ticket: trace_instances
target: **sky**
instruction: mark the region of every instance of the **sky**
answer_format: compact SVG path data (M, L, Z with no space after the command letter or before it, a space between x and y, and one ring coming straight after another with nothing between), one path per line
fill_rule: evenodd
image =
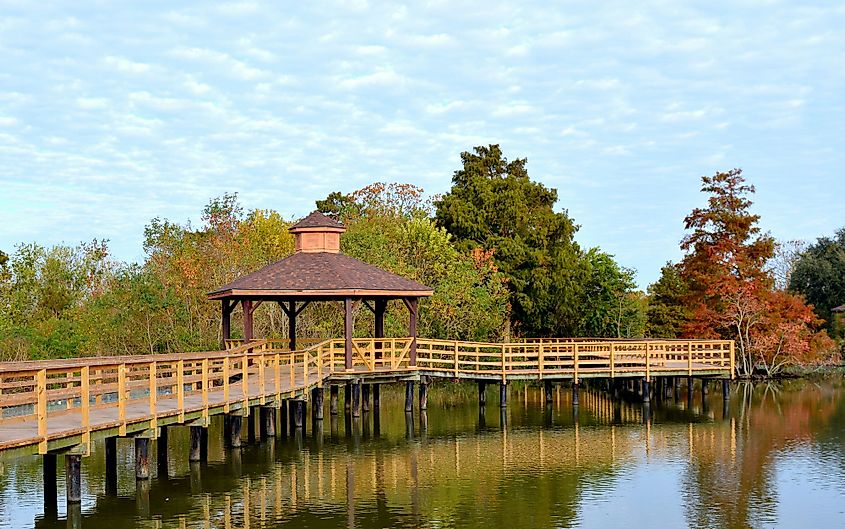
M581 226L576 238L583 247L599 246L636 271L640 287L655 281L664 262L679 259L684 216L704 202L699 177L739 166L757 189L753 211L761 215L761 227L777 238L813 240L845 225L842 205L845 194L845 4L838 2L763 1L427 2L406 5L356 1L191 3L150 0L138 2L0 0L0 249L10 253L18 243L71 244L104 237L118 260L143 261L143 228L154 217L197 224L204 204L223 193L237 192L245 209L272 208L291 219L304 216L331 191L350 192L376 181L414 183L430 194L447 193L462 153L478 145L500 144L507 158L527 158L530 177L558 190L559 204Z

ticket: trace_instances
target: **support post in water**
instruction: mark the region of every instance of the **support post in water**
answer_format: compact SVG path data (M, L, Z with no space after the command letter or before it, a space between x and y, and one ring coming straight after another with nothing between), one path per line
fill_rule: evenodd
M69 504L81 502L81 454L68 454L65 456L66 470L66 499Z
M412 412L413 408L414 386L414 381L406 381L405 402L405 412Z
M136 480L146 480L150 478L149 453L149 443L150 439L145 437L135 437L135 470Z
M579 389L580 383L578 382L573 382L572 387L572 405L575 406L579 406Z
M253 406L249 408L249 411L247 423L248 435L247 443L254 444L260 441L261 438L259 430L260 420L259 416L260 412L260 406Z
M722 382L722 389L723 399L727 402L730 398L730 381L727 379L723 379Z
M650 402L650 382L644 379L641 381L642 387L642 400L645 404Z
M201 426L190 426L190 441L189 462L199 462L203 460L203 453L208 451L203 449L203 443L207 441L207 437L204 433L205 428Z
M338 415L338 404L339 390L339 386L335 385L330 385L330 415Z
M364 384L362 388L362 408L364 412L370 412L370 402L371 384Z
M345 385L344 392L344 404L345 412L347 415L351 413L352 405L352 382L348 381Z
M356 379L352 385L352 416L358 418L361 414L361 385L362 387L361 379Z
M312 416L313 420L323 420L324 416L324 388L320 387L315 387L312 391ZM336 401L335 404L336 407Z
M164 477L165 479L168 475L168 429L165 425L159 428L159 432L156 441L156 456L158 473L159 477Z
M373 400L373 410L378 411L380 407L380 384L373 384L372 388Z
M292 401L294 413L293 412L294 426L297 429L301 429L304 427L305 401L301 399L296 399Z
M238 414L230 414L225 416L225 430L224 434L227 446L230 448L240 448L242 445L241 435L242 425L242 416Z
M107 437L105 440L105 493L108 495L116 494L117 490L117 437Z
M260 409L261 437L264 439L270 439L276 437L275 409L268 406L262 406Z
M426 411L427 409L427 399L428 377L424 375L420 377L419 394L419 408L421 412Z
M486 382L482 381L478 381L478 401L480 406L486 405Z
M57 456L53 453L47 453L42 456L43 474L44 507L45 515L49 515L54 518L57 514Z
M500 408L507 408L507 383L504 379L503 381L501 381L499 386L500 390Z
M552 382L547 380L544 383L544 388L545 402L547 405L553 403L552 388Z

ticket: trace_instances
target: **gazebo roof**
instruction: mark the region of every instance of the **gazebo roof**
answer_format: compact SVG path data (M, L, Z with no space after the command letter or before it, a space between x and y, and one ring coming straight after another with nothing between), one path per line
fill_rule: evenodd
M313 212L289 229L297 236L296 253L288 257L240 278L209 293L209 299L236 298L259 298L296 299L311 298L336 299L351 297L387 297L391 298L432 296L433 290L429 287L340 253L338 235L346 229L342 224L318 212Z

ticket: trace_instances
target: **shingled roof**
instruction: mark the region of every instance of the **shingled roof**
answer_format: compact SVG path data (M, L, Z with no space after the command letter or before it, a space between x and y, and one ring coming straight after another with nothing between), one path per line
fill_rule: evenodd
M293 230L305 228L330 228L343 229L346 227L343 224L330 218L318 211L314 211L303 219L291 226L290 230Z

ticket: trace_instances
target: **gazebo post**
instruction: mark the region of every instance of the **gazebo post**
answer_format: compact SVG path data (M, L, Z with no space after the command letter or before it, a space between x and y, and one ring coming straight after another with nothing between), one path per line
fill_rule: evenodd
M411 338L411 343L409 353L409 366L416 366L417 346L417 328L418 298L405 298L404 300L409 312L409 334Z
M289 348L292 352L296 350L296 318L297 314L295 301L289 301L289 308L287 312L288 317L289 329Z
M352 358L352 351L353 347L352 340L353 331L352 324L352 298L347 297L344 301L344 306L345 320L344 325L345 347L345 370L351 370L353 365Z
M374 338L384 338L384 318L387 306L387 301L382 299L376 299L374 305L374 317L375 319ZM377 341L375 344L375 353L377 358L383 358L383 342Z
M231 313L236 301L229 302L231 301L225 297L222 301L221 323L222 329L222 337L221 350L226 350L226 342L231 339Z
M245 342L249 342L253 340L253 304L251 300L242 300L241 303L243 312L243 316L244 338Z

